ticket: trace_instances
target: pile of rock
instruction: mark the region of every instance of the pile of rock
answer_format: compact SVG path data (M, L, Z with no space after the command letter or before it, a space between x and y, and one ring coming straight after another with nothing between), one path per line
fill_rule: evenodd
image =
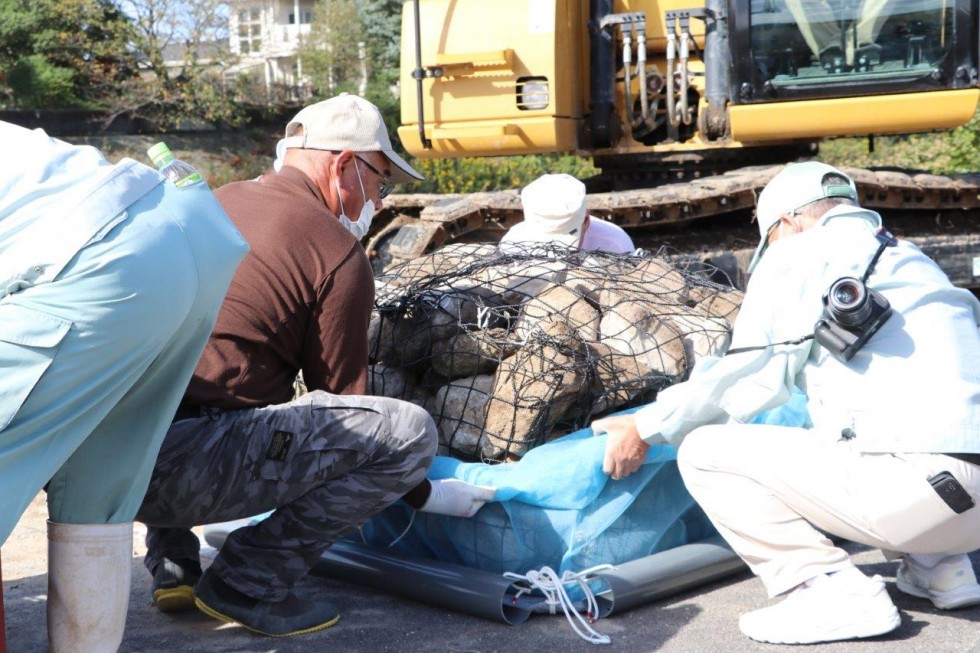
M493 245L453 245L391 269L377 279L376 305L369 335L372 350L371 393L409 400L427 408L438 423L443 452L466 459L511 459L542 442L588 424L594 417L652 399L658 389L684 378L698 357L717 354L728 345L732 323L741 301L741 292L709 282L704 274L684 270L664 258L645 253L628 256L555 248L503 252Z

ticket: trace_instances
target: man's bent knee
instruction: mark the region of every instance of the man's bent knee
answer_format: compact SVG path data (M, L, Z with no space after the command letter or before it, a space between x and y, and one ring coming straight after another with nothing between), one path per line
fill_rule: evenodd
M436 425L432 417L427 410L416 405L406 402L399 402L405 405L399 409L404 415L403 425L407 436L411 436L414 442L417 453L425 457L430 464L438 445L438 433ZM401 428L403 424L397 424L395 428Z
M414 451L426 451L430 448L434 451L436 446L437 432L436 427L430 414L423 408L403 400L385 397L370 397L375 403L376 409L383 413L389 421L389 431L394 439L405 444Z
M719 436L725 437L716 426L706 426L694 430L685 438L678 450L677 457L678 466L682 473L686 470L702 468L705 463L713 458L718 445Z
M398 399L389 399L388 411L391 421L391 431L393 438L401 443L399 455L405 467L411 469L405 479L410 487L422 481L433 460L438 444L438 433L434 420L426 410L416 405Z

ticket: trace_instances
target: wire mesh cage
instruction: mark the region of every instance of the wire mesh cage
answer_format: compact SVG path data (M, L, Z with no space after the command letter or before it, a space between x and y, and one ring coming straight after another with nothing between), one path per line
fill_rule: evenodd
M491 244L454 244L390 269L376 279L376 301L368 337L372 361L369 392L407 400L427 408L439 426L441 453L465 460L514 460L541 443L588 425L592 420L610 412L653 400L658 390L684 378L699 357L717 354L725 348L743 295L736 289L710 280L717 271L692 259L643 251L622 255L566 248L556 244L508 244L507 248Z

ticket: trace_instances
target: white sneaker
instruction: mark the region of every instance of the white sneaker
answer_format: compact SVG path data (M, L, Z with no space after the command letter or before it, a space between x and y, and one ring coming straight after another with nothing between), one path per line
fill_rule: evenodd
M966 554L946 556L931 568L917 561L913 556L905 555L900 562L896 575L896 583L898 588L907 594L928 599L939 609L947 610L980 604L980 588L971 561Z
M890 632L900 625L900 615L890 599L880 576L868 578L855 568L817 577L793 590L781 603L742 615L738 625L744 634L757 641L781 644L805 644L870 637Z

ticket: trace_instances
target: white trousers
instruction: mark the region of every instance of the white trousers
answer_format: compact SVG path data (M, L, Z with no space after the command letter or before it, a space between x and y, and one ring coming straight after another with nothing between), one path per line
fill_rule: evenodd
M980 467L940 454L885 454L860 452L854 442L821 430L761 425L741 424L703 427L689 434L679 449L678 464L686 486L732 548L764 583L771 598L817 576L853 566L846 552L833 544L824 533L881 549L890 560L904 553L965 553L980 548L980 505L957 515L937 494L927 479L938 472L949 471L980 504Z

